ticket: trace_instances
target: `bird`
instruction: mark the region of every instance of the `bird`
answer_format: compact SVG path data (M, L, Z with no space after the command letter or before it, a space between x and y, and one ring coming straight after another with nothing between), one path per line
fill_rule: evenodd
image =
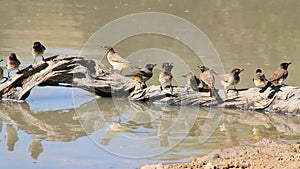
M274 72L268 80L267 84L258 92L262 93L269 87L275 86L278 85L282 85L284 80L288 77L288 69L287 71L289 64L290 66L291 62L284 62L280 64L280 65Z
M7 64L8 77L10 77L10 71L17 70L15 69L19 70L19 66L21 63L18 59L15 53L10 53L8 57Z
M236 85L239 83L240 79L239 74L243 71L245 70L243 69L235 68L228 74L218 74L217 72L213 71L211 72L213 73L219 77L221 81L221 83L224 87L224 91L225 90L227 94L229 90L227 89L231 86L234 86L234 89L237 93L238 95L238 92L236 88Z
M261 69L257 69L256 72L253 77L252 80L254 82L255 86L260 87L262 87L266 85L267 81L267 79L266 79L264 74L263 74Z
M200 83L200 79L194 74L191 72L188 73L184 75L181 76L184 77L185 77L186 81L186 87L188 92L190 88L192 90L194 91L198 91L197 92L199 91L198 87Z
M38 41L37 41L33 43L32 52L33 58L34 56L33 64L36 63L36 58L40 56L41 56L43 61L45 61L44 57L43 56L44 52L46 49L47 48Z
M136 71L131 74L127 75L124 76L129 77L134 77L134 80L141 82L145 84L145 82L149 80L153 75L153 68L157 65L155 64L146 64L144 68L140 68L140 69Z
M172 75L171 71L173 67L173 63L171 63L165 62L164 64L163 62L162 69L163 69L159 76L160 88L162 90L166 89L164 88L170 87L171 93L173 92L172 83L173 76Z
M3 78L3 74L4 70L0 67L0 80L4 79ZM4 61L2 60L4 59L0 59L0 62Z
M132 64L127 60L122 57L122 56L115 52L115 51L112 46L108 46L104 45L106 46L100 46L105 49L107 53L107 57L108 61L113 67L114 70L119 70L120 72L120 74L122 74L122 70L126 68L131 67L132 69L135 68L140 68Z
M200 80L201 80L204 87L209 89L210 95L211 98L213 95L214 89L215 79L212 73L208 67L204 66L198 66L198 68L199 68L201 72L200 76Z

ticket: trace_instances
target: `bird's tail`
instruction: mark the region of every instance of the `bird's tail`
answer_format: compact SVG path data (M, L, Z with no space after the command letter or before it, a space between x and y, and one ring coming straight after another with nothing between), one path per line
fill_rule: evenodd
M215 88L211 88L210 91L210 97L214 97L219 104L221 104L223 101L221 97L218 93L218 92Z
M267 84L258 92L262 93L269 87L272 85L272 82L268 81Z
M212 69L210 69L211 73L216 74L214 75L219 75L219 73Z
M132 74L127 74L129 75L123 75L126 77L134 77L136 75Z
M131 69L141 69L141 68L133 64L131 64L129 65Z

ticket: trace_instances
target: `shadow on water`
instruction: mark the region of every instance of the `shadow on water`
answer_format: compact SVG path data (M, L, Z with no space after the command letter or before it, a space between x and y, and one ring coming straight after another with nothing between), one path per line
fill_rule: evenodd
M163 159L179 159L191 156L197 156L205 154L215 149L235 146L240 145L248 145L263 138L300 140L300 118L277 114L267 114L260 112L253 112L225 109L223 113L215 109L192 107L182 107L158 105L153 105L135 102L130 102L123 100L114 100L106 98L99 98L83 104L77 108L50 111L32 112L29 104L25 103L18 103L2 102L0 108L0 132L5 133L5 140L8 151L16 151L16 142L23 142L18 133L22 131L31 136L32 140L29 146L29 150L32 158L37 159L40 153L45 153L43 147L43 141L58 142L72 142L82 137L90 136L94 142L108 151L124 156L128 153L133 156L148 156L162 152L165 154L154 158ZM209 126L218 126L211 132L207 133ZM139 151L141 145L145 149ZM131 141L125 142L129 137ZM137 140L143 138L141 143ZM123 147L122 151L117 147ZM214 112L212 117L210 112ZM206 139L201 138L206 135ZM160 151L163 149L168 151ZM132 144L135 149L132 149Z

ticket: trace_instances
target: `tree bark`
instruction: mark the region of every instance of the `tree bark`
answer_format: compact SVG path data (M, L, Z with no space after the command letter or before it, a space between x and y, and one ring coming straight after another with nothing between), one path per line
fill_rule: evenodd
M36 86L52 86L77 87L88 91L103 97L126 97L132 101L145 101L157 104L165 104L179 106L187 105L200 106L211 106L232 108L248 110L262 110L271 112L288 113L296 115L300 115L300 91L299 87L286 86L274 89L269 89L261 94L258 88L240 89L237 96L236 91L231 91L227 94L222 90L217 91L214 98L209 96L209 92L204 89L200 89L198 93L187 89L186 87L174 86L172 92L168 89L161 91L160 86L150 86L145 88L143 84L132 79L115 73L101 64L98 64L97 61L88 59L82 56L66 56L55 56L47 58L45 62L41 61L35 65L31 65L26 68L21 70L12 76L0 85L0 94L2 98L20 100L24 100L30 95L30 91ZM22 89L17 90L18 86Z

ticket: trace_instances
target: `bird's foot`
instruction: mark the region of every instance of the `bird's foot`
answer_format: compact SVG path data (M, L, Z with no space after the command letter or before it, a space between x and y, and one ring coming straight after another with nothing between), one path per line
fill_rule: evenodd
M239 95L239 91L236 89L235 88L236 94L237 97Z
M185 89L187 94L189 94L189 87L186 87Z
M170 93L173 94L173 88L174 87L170 86Z

